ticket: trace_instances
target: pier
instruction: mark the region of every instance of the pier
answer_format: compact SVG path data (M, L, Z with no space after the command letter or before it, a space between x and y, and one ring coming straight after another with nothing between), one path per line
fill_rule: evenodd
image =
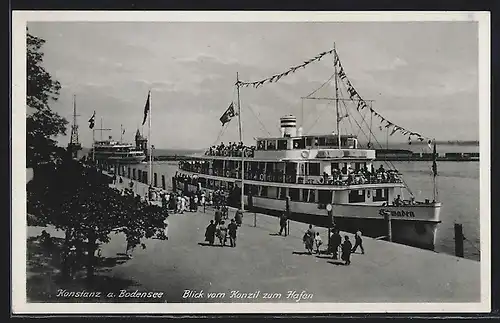
M277 218L262 214L245 213L242 226L238 229L237 247L208 246L204 240L205 228L214 215L212 207L196 212L169 215L169 241L146 240L146 249L137 248L133 253L133 258L123 264L112 268L108 275L135 281L134 289L164 292L164 302L297 302L300 293L311 298L298 300L304 302L480 302L480 262L364 237L365 254L356 253L351 256L352 264L347 266L325 254L311 255L306 253L301 237L307 228L307 224L290 221L290 235L286 237L277 235L279 225ZM123 252L126 244L124 235L112 235L111 241L102 247L103 257L116 257L117 253ZM143 195L149 190L146 184L135 181L134 192ZM324 242L325 249L327 241L327 229L317 228ZM277 299L263 299L263 293L274 293ZM125 179L122 184L116 184L117 189L128 187L129 180ZM36 235L40 229L28 228L28 236ZM250 294L259 291L260 295L254 298L248 298ZM214 293L222 297L208 298L208 293ZM347 235L354 241L352 234L342 232L342 236ZM234 217L234 210L230 210L229 218ZM194 293L187 297L186 289ZM197 298L201 291L204 296Z

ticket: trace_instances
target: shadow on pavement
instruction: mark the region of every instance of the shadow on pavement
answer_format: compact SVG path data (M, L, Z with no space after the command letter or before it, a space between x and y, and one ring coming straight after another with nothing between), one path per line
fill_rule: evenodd
M217 244L212 244L204 242L200 242L197 244L201 246L216 247L221 247L221 245Z
M336 261L327 261L327 263L334 265L340 266L344 266L345 265L343 261L338 260Z
M96 302L165 302L161 297L156 299L140 297L130 293L141 290L141 286L132 280L108 275L102 273L108 271L113 267L124 263L129 258L119 257L104 257L98 258L93 279L88 281L85 268L82 263L75 272L73 278L63 278L61 271L62 267L61 251L64 239L52 237L50 247L41 243L41 236L27 238L26 289L27 302L50 302L73 303ZM125 290L129 293L127 297L119 297Z

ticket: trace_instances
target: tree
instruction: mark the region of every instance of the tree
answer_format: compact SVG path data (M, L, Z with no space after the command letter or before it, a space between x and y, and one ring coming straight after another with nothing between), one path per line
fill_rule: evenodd
M70 245L80 248L76 251L86 255L85 263L87 270L87 277L90 281L94 275L95 265L95 252L100 244L109 243L111 232L123 232L126 236L128 243L134 246L141 244L142 239L154 238L166 239L164 232L166 215L160 207L147 204L128 195L122 196L119 191L109 187L109 178L93 168L87 167L77 161L68 158L57 164L48 164L41 166L34 178L28 185L28 212L42 219L44 223L53 225L66 232L65 250L69 250ZM64 259L62 266L64 275L68 273L67 263Z
M53 79L43 66L43 54L41 48L45 42L43 39L33 36L27 32L27 107L33 109L27 112L27 135L26 139L27 149L27 166L32 167L44 162L52 161L62 153L62 150L56 146L57 142L53 138L59 135L65 135L68 121L57 114L50 109L49 103L58 99L61 86L59 82Z

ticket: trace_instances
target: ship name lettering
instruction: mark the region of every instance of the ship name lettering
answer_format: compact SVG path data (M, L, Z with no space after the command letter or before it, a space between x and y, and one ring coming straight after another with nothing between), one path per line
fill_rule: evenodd
M380 209L379 211L379 215L384 216L399 217L407 217L414 218L415 216L414 212L413 211L401 210L394 210Z

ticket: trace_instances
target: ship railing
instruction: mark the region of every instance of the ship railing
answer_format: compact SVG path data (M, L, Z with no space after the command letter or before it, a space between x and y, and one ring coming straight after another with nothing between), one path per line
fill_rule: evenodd
M276 173L265 173L257 171L250 171L244 173L244 179L248 180L279 183L298 184L343 186L352 185L375 184L400 183L404 182L399 176L394 174L387 175L377 174L378 175L373 174L365 175L359 174L335 176L326 176L296 175ZM242 177L238 170L224 170L215 168L211 169L204 167L197 166L189 164L185 164L180 168L183 170L208 175L239 179Z

